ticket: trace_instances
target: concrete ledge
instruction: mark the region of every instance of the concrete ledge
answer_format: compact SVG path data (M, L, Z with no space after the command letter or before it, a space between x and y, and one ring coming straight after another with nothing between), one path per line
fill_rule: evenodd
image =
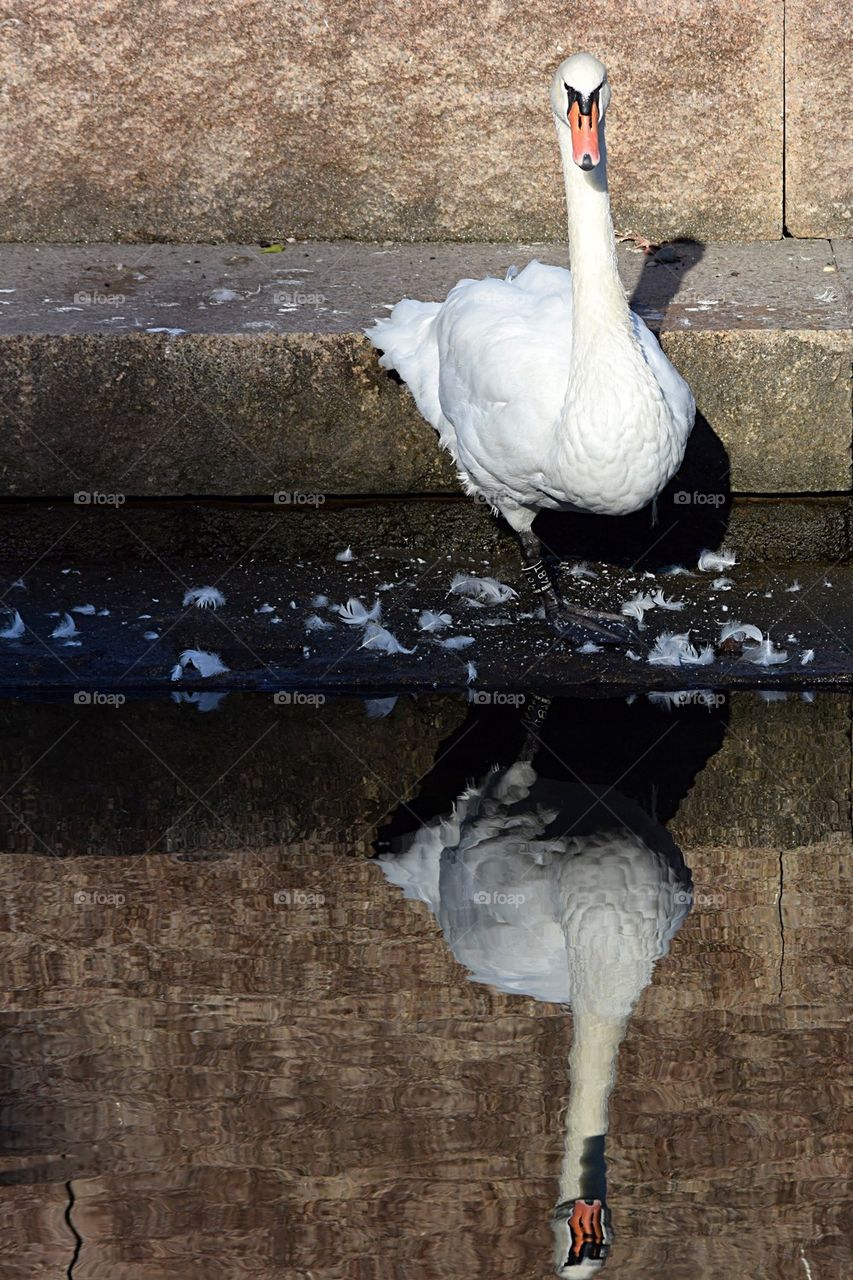
M440 299L460 276L502 273L535 257L564 263L564 251L533 245L367 245L343 242L288 245L272 254L252 246L3 246L0 254L0 382L0 474L7 492L21 497L93 492L134 495L318 493L333 494L457 491L452 471L406 391L380 370L361 329L402 295ZM748 246L677 244L654 256L622 250L623 277L638 311L660 332L663 345L691 383L701 412L720 441L719 487L730 462L732 490L746 493L846 491L851 485L850 371L853 360L849 254L825 241L786 241Z

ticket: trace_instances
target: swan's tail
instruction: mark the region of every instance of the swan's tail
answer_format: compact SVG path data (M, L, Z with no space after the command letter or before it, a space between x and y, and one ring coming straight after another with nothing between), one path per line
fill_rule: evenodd
M379 320L365 332L370 341L381 353L379 363L384 368L396 371L412 392L420 413L438 430L443 423L438 394L439 374L438 348L434 322L442 304L403 299L393 309L388 317Z

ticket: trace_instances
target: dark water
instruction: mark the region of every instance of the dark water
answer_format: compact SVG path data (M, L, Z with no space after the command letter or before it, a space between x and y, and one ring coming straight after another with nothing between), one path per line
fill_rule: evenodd
M683 707L646 699L508 703L431 697L373 704L230 696L201 703L7 703L0 711L5 748L0 781L5 1077L0 1183L4 1276L124 1280L254 1276L349 1280L547 1276L554 1273L663 1280L830 1278L851 1275L849 1157L851 813L851 697L782 698L696 696Z

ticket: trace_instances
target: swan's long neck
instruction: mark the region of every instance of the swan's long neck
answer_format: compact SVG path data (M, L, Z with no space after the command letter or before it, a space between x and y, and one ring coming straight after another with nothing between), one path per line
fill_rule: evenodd
M572 326L572 361L573 365L599 343L602 330L618 330L631 337L630 313L623 285L619 276L607 181L607 160L603 123L600 127L600 163L591 171L581 170L572 159L571 135L567 127L558 121L557 130L564 176L571 261L573 305Z
M581 1197L606 1200L604 1153L604 1140L608 1125L608 1103L614 1081L618 1051L628 1024L628 1018L606 1019L591 1014L575 1012L570 1060L570 1092L567 1110L564 1155L559 1186L559 1202L571 1201Z

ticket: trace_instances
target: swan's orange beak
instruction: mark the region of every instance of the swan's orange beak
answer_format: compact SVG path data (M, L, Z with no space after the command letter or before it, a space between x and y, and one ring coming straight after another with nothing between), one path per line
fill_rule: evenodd
M578 166L585 170L589 170L597 166L600 161L599 130L599 113L597 101L592 102L589 115L581 115L579 103L575 100L572 104L568 114L568 120L571 128L573 159Z

